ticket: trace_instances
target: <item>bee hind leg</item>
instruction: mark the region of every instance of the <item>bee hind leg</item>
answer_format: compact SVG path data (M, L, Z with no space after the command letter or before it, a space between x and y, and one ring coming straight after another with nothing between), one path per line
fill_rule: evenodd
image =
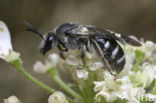
M62 59L66 59L67 55L67 51L60 51L60 56Z
M105 58L103 52L101 48L96 41L97 40L91 39L93 47L94 47L95 51L97 54L101 59L104 65L108 71L111 75L115 76L111 71L111 67L108 62Z

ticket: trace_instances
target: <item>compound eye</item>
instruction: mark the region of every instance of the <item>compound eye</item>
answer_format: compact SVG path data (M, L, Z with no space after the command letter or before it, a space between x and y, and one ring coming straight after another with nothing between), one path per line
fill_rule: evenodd
M52 41L53 39L53 37L51 35L49 38L49 41Z

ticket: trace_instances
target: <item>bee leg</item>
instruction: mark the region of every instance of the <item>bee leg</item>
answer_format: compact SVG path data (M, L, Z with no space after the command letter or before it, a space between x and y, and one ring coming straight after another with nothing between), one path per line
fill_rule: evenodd
M66 59L67 55L67 51L60 51L60 56L62 59Z
M82 50L80 55L83 62L83 67L87 66L86 65L85 56L84 50L83 52Z
M116 76L111 72L111 68L109 64L105 58L103 57L101 58L105 66L108 71L109 72L111 73L109 74Z
M81 58L83 63L83 67L87 66L86 65L85 56L86 49L85 45L82 45L80 55Z
M111 72L111 67L105 58L102 50L101 49L101 48L98 44L94 39L91 39L92 41L93 46L95 50L95 51L97 54L101 59L106 68L111 75L115 75Z
M68 49L62 46L63 45L58 45L58 49L60 50L60 56L62 59L66 59L67 55Z

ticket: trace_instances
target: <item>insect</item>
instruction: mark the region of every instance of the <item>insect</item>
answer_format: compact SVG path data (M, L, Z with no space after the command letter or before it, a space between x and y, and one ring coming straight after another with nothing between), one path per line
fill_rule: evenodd
M42 39L42 41L40 45L40 51L43 55L49 51L51 49L57 47L59 48L61 57L64 58L65 58L65 54L67 53L69 49L73 49L72 50L76 49L80 50L80 55L84 65L85 65L85 55L86 51L91 52L90 49L90 47L91 45L98 56L102 61L107 70L113 75L112 71L119 73L123 70L125 63L125 57L124 52L120 45L117 43L119 42L125 45L126 44L134 46L141 46L141 44L137 41L127 36L121 35L108 30L100 29L94 26L88 25L84 25L78 24L73 22L67 23L62 24L55 28L53 32L49 32L45 35L43 37L42 33L39 32L38 29L33 26L27 22L24 23L30 27L26 29L39 35Z

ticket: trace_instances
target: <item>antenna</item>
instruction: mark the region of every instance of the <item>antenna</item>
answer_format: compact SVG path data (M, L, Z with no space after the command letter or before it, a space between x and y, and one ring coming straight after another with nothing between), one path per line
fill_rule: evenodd
M43 39L45 38L43 37L42 33L40 33L38 29L29 23L25 21L22 22L28 26L30 27L25 29L28 31L29 31L33 32L37 34Z

